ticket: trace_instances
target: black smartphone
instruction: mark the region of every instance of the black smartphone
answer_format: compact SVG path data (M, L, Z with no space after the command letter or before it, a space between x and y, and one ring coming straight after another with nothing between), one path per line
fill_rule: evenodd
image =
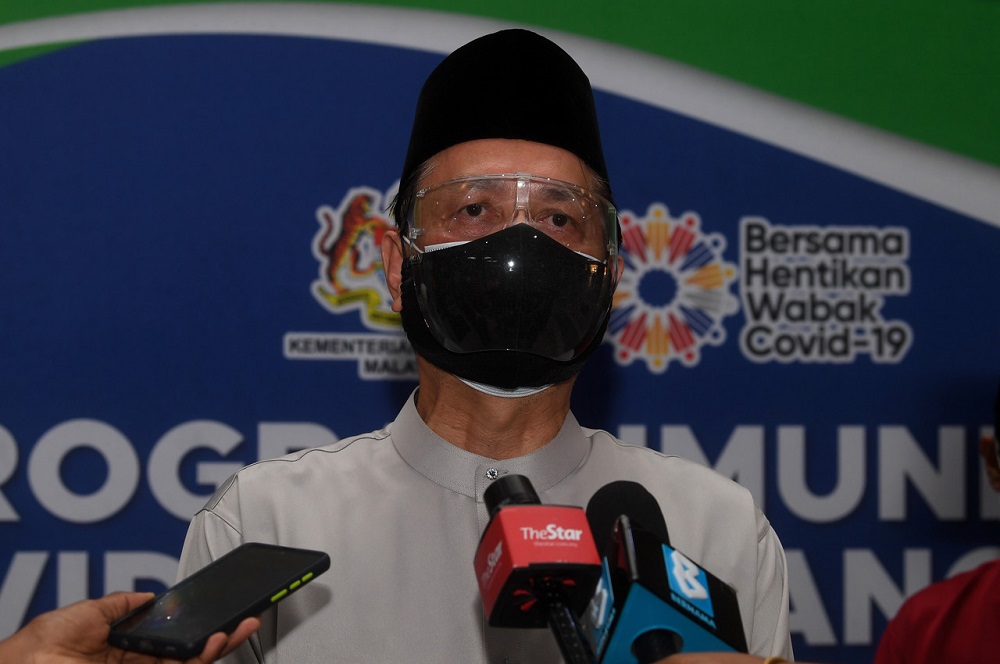
M232 632L244 618L258 615L329 569L330 558L325 552L259 543L246 543L221 557L112 624L108 642L121 649L176 659L186 659L200 655L208 638L216 632Z

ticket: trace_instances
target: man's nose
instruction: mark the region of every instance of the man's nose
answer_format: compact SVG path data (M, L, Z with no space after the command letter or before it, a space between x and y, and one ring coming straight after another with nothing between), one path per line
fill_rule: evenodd
M526 207L522 206L517 206L514 210L510 225L518 223L526 223L531 220L530 215Z

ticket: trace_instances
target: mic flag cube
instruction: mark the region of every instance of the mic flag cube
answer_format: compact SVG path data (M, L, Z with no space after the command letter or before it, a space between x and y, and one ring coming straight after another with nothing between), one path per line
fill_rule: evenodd
M678 652L748 652L735 591L728 585L623 515L618 520L603 562L602 577L590 606L583 617L584 627L601 662L651 662Z
M509 505L495 512L483 535L474 560L474 565L484 606L490 625L498 627L542 628L547 626L547 615L543 608L545 594L558 587L568 608L579 617L591 599L601 571L601 565L585 513L581 508L543 505Z

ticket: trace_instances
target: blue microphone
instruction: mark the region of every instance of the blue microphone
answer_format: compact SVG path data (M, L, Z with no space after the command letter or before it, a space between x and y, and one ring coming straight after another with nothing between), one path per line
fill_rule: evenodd
M656 498L637 482L618 481L601 488L588 503L587 514L595 539L602 553L602 577L583 619L584 629L591 641L599 662L648 664L679 652L748 652L736 595L732 588L670 545L666 525Z

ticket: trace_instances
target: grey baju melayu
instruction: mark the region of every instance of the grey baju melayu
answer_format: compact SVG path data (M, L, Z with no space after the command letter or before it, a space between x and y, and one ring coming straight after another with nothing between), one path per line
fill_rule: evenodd
M495 474L520 473L530 478L543 503L585 506L597 489L611 481L625 479L641 483L656 497L665 515L672 545L735 588L751 653L790 657L787 574L784 554L776 535L745 489L702 466L619 441L606 432L584 429L570 413L556 438L536 453L499 462L458 449L433 433L419 417L412 395L394 422L382 430L248 466L223 485L191 522L181 558L180 577L186 576L244 542L259 541L326 551L332 560L330 570L263 615L259 634L224 661L299 664L342 662L505 663L561 662L555 640L547 630L516 630L486 627L472 563L478 542L489 518L481 496Z

